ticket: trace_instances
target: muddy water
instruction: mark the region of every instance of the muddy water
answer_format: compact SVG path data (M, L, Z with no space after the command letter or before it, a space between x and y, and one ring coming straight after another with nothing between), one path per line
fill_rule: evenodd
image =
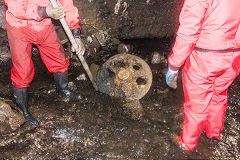
M240 94L240 77L236 80L229 90L229 103L225 123L225 127L222 133L222 139L214 152L208 149L208 140L204 134L201 135L196 151L189 153L184 153L175 146L172 141L172 136L181 132L181 126L183 119L182 111L183 95L181 87L174 91L168 89L164 82L165 64L158 64L150 65L153 73L153 83L149 91L140 101L144 108L144 117L140 120L133 120L124 111L121 107L122 104L120 99L112 98L107 95L95 91L89 80L78 80L78 76L84 72L83 68L71 65L69 71L69 80L73 84L71 88L79 92L84 96L83 100L76 102L61 99L56 96L55 91L55 87L52 76L41 62L38 53L33 58L36 71L36 75L29 90L29 99L30 111L40 122L40 127L23 131L8 144L0 148L0 158L3 159L105 159L209 159L240 159L239 147L240 127L239 110L240 102L239 98ZM172 41L166 39L160 39L156 40L130 41L125 42L133 45L134 51L132 52L145 60L150 64L151 60L151 55L154 51L158 51L163 55L167 55ZM12 100L11 91L10 72L11 62L1 64L0 68L1 72L0 77L0 97ZM87 58L87 62L96 61L101 62L114 54L106 53L94 59ZM11 139L11 135L1 135L2 140L7 139ZM179 79L179 86L181 86L181 79Z

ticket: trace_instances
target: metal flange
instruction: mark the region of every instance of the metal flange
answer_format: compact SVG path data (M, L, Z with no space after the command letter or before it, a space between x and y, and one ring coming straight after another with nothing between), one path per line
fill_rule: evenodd
M98 87L99 91L100 91L107 94L111 96L120 97L131 100L136 100L140 99L147 93L151 86L152 82L152 74L151 70L149 66L144 60L137 56L129 54L117 54L112 57L106 61L98 71L96 77L96 83Z

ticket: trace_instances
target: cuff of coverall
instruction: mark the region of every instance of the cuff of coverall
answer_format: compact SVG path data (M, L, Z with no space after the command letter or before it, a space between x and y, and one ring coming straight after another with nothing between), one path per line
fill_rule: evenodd
M180 145L186 150L190 151L196 148L197 144L192 144L184 143L183 138L181 135L179 145Z
M206 133L207 137L209 138L213 138L213 137L219 140L221 136L219 135L221 134L210 134Z
M170 53L168 57L168 65L171 66L171 67L174 71L174 67L176 69L180 69L183 64L184 64L184 61L181 60L181 56L179 59L176 55L175 57L173 53Z
M71 31L76 28L80 28L81 31L80 20L81 19L79 19L69 22L67 21L70 29ZM67 20L67 19L66 18L66 20Z
M31 86L28 84L19 84L12 82L12 85L18 88L25 88L26 86L26 88Z
M38 15L40 18L47 18L48 16L46 12L46 7L42 7L40 5L37 9Z
M175 67L169 63L168 66L170 70L175 71L175 72L179 70L179 67Z
M73 36L76 38L82 38L80 37L81 31L81 29L79 28L74 28L72 31Z

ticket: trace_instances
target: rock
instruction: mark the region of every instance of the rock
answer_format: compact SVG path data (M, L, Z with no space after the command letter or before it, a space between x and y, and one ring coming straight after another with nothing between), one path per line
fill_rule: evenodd
M0 123L1 125L0 130L0 134L4 134L13 132L15 130L21 126L25 121L25 120L21 111L17 106L13 105L9 106L11 105L7 104L7 100L1 98L0 103ZM9 102L13 104L12 101L9 100Z
M159 64L160 62L160 53L156 52L154 52L152 56L152 58L151 63L154 64Z
M87 80L86 74L84 73L80 74L76 79L76 80L81 81L79 80L83 81Z
M129 44L120 43L118 46L117 50L118 54L122 54L125 53L130 54L132 51L132 46L128 45Z
M77 87L74 82L70 81L68 84L69 89L73 91L76 91L77 89Z
M159 63L163 64L167 64L167 60L164 55L162 55L158 52L156 51L152 53L152 58L151 63L154 64L161 64Z

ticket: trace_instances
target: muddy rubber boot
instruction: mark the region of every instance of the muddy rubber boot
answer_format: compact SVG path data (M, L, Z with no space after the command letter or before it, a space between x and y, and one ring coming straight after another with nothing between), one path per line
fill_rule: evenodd
M56 84L56 89L59 96L65 98L70 98L72 100L78 100L82 99L82 96L79 94L74 93L69 90L68 85L68 71L67 71L63 73L59 72L57 72L52 75L54 75L54 79Z
M34 125L38 125L38 121L29 113L28 108L28 96L27 89L26 87L22 88L20 88L13 86L13 95L17 105L23 112L24 117L26 121L25 124L28 125L32 126Z

